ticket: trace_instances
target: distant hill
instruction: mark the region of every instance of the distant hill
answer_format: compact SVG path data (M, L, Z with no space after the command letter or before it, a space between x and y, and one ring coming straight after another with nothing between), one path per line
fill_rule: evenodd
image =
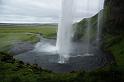
M32 26L57 26L59 24L55 23L0 23L0 26L10 27L13 26L29 26L27 27Z

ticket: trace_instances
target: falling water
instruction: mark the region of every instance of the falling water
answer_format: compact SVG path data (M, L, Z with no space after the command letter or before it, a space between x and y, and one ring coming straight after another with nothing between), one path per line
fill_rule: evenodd
M98 3L98 8L97 9L99 13L98 14L97 25L96 38L96 43L98 48L100 44L101 34L101 30L102 30L101 26L103 14L103 12L99 10L103 9L104 3L103 5L104 1L105 0L99 0ZM91 27L92 29L91 24L91 18L87 18L87 25L85 37L87 38L85 38L86 40L87 45L86 48L86 54L84 55L94 55L90 53L90 48L91 50L90 46L91 48L90 40L91 36L90 32L91 34ZM87 8L86 6L87 10L87 14L90 14L90 0L87 0Z
M87 19L87 25L85 37L87 38L85 38L86 40L86 45L87 43L86 50L86 54L83 55L90 55L89 50L90 52L90 38L91 34L90 36L91 26L91 22L90 24L91 21L90 20L92 19L88 18ZM90 13L89 14L90 10L90 0L87 0L87 8L86 6L87 10L87 13L85 14L89 15Z
M71 50L72 46L74 47L71 41L73 40L71 40L73 36L73 28L74 12L74 0L62 0L62 5L61 20L58 26L58 30L57 37L56 47L53 46L49 46L49 44L47 44L41 47L40 44L42 45L41 43L37 44L39 45L35 47L37 47L41 50L38 51L43 51L50 52L55 51L56 53L56 49L58 54L59 54L59 63L65 63L69 58L72 51ZM85 34L86 46L86 50L84 51L86 51L84 55L88 56L90 55L94 55L90 52L91 50L90 46L91 47L90 39L91 37L91 19L87 17L87 26ZM97 40L99 45L100 36L101 32L101 27L100 29L102 14L103 13L99 13L98 18L97 32L96 35L96 42ZM88 6L86 7L87 13L86 13L89 17L90 15L90 9L91 1L89 0L87 0L86 5ZM101 1L97 4L99 4L98 10L100 11L101 7L102 7L101 5ZM48 49L50 50L47 50Z
M98 7L98 11L101 11L98 13L97 24L97 32L96 39L97 47L101 46L100 45L101 36L102 24L103 12L100 10L103 9L104 5L103 2L104 4L104 0L99 0Z
M72 35L73 31L72 33L73 29L72 25L73 23L73 11L72 13L73 9L73 0L62 0L62 9L61 20L59 24L57 37L57 41L56 46L58 50L57 50L60 57L59 63L65 63L65 61L67 61L69 57L71 45L71 41Z
M86 47L86 54L84 55L89 55L90 47L90 34L91 28L90 21L90 17L89 19L88 17L87 22L86 35L85 34L87 46Z

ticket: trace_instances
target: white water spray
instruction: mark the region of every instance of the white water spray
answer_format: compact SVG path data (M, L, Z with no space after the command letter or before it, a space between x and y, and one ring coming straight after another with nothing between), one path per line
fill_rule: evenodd
M73 34L74 32L73 25L75 9L74 0L62 0L62 5L61 20L58 26L57 40L56 45L56 46L46 43L42 42L44 41L38 43L36 46L36 50L41 51L39 52L44 52L55 53L56 55L56 51L58 55L59 53L59 63L64 63L68 60L70 56L74 51L72 53L73 48L71 47L74 47L72 43L73 43L72 40ZM90 52L91 48L90 49L91 45L90 41L91 35L91 23L90 18L88 18L89 17L91 17L91 10L92 12L91 3L92 5L91 0L87 0L86 2L86 6L84 12L85 10L87 11L86 16L88 16L87 18L87 26L85 33L86 46L84 50L84 53L80 55L87 56L89 56L94 55ZM98 16L98 21L96 37L96 41L98 41L97 43L99 44L99 42L101 35L101 26L100 28L101 21L100 23L101 19L101 15L102 17L101 12ZM100 0L99 4L98 2L99 7L96 9L99 11L101 10L103 6L102 1L104 0ZM83 12L82 14L84 14ZM79 52L80 54L80 51Z
M72 30L73 32L73 26L72 28L73 20L73 0L63 0L62 3L62 7L61 20L59 24L57 37L57 41L56 46L58 50L58 53L60 57L59 63L65 63L65 61L67 61L69 57L70 52L71 50L70 51L71 45L71 39L73 34Z

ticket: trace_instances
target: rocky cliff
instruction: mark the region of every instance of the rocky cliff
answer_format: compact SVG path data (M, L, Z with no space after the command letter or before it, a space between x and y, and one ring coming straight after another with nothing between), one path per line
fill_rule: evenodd
M102 47L104 50L113 54L115 58L118 65L124 68L124 62L123 64L124 58L124 37L123 39L124 35L124 0L105 0L104 9L101 11L99 12L103 12L103 20L102 18L103 24L101 28L103 29L102 32L102 40L101 40L103 43ZM86 28L86 23L87 25L86 19L85 19L81 21L77 24L77 28L75 33L74 40L78 40L82 39L82 37L84 33L84 29ZM98 14L94 15L96 16L89 18L91 19L91 23L92 29L97 27L97 20Z
M103 10L107 10L108 13L106 13L105 17L106 15L105 23L104 23L106 28L103 30L105 31L112 34L123 34L124 28L124 1L122 0L106 0L105 3L105 9Z

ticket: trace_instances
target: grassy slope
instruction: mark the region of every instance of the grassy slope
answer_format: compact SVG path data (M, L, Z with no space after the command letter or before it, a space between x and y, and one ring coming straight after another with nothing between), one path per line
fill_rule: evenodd
M63 80L63 81L64 82L64 80L69 80L72 78L78 77L77 76L77 74L75 73L68 73L64 74L52 73L52 72L47 70L43 70L36 65L23 64L23 62L19 61L12 60L14 59L10 56L6 54L2 53L0 53L0 82L59 82L61 80Z
M115 58L115 60L118 66L118 68L122 68L119 70L124 70L124 42L123 35L119 36L115 36L107 34L107 35L104 41L104 49L109 52L113 54Z
M116 67L123 71L124 69L124 40L123 35L124 37L123 28L123 21L117 21L122 19L117 19L119 18L115 16L113 17L112 17L115 12L117 16L117 13L119 17L120 15L119 16L121 9L116 12L114 10L115 8L119 9L120 6L117 5L111 6L112 3L109 3L110 0L108 0L108 4L105 4L108 6L105 6L104 13L104 20L103 35L103 46L105 50L111 53L112 53L115 58L115 60L118 66ZM116 4L116 0L112 2L114 2L114 4Z
M43 69L38 67L38 66L34 64L35 65L24 64L24 63L20 61L16 61L9 55L4 53L0 53L0 82L119 82L117 81L123 82L124 80L124 74L121 72L111 69L111 67L107 67L103 69L97 69L97 72L96 70L91 72L83 72L85 71L73 72L75 71L68 73L54 73L50 71L46 70Z
M122 40L119 42L117 42L119 43L112 46L109 48L112 52L112 53L115 57L117 64L119 67L120 68L123 70L124 70L124 39Z
M84 37L86 29L88 25L88 21L87 23L88 19L86 18L82 20L78 23L77 23L75 27L76 27L75 30L74 36L73 39L76 40L80 40ZM92 27L90 31L91 31L91 38L90 36L91 39L95 38L97 26L97 17L98 15L97 14L95 15L91 18L90 19L90 26Z

